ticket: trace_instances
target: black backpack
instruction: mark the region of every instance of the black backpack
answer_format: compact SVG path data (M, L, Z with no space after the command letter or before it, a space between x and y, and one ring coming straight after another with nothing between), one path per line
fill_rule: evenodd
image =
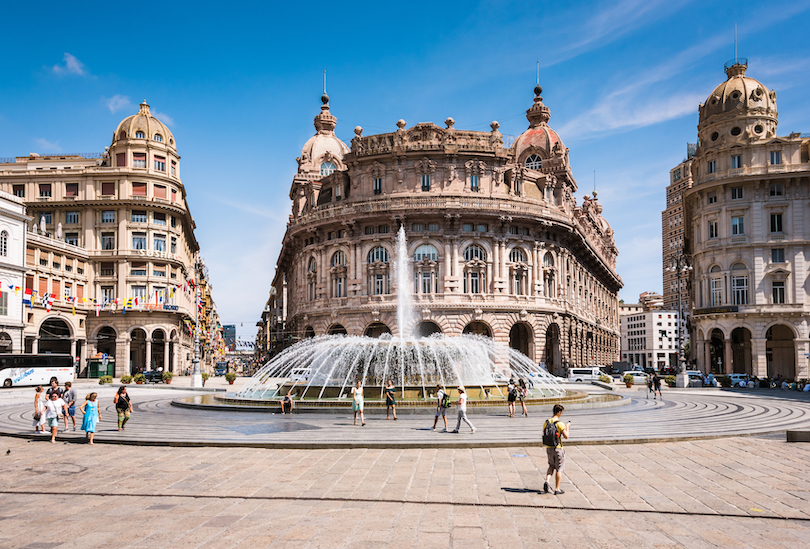
M444 393L441 400L441 407L444 408L449 408L449 395L446 393Z
M544 424L542 439L543 445L549 447L557 447L560 443L560 433L557 427L557 423L551 419L548 419Z
M516 399L518 395L518 393L517 388L513 386L509 391L509 397Z

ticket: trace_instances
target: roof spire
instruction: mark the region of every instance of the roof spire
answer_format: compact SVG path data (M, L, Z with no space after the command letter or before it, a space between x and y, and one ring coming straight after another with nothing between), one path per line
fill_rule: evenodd
M327 72L328 71L324 70L323 79L323 94L321 98L322 104L328 107L329 97L327 94Z
M537 62L537 83L534 89L535 96L533 106L525 112L531 128L542 124L546 124L550 118L550 109L542 103L542 99L541 94L543 90L539 83L539 59Z

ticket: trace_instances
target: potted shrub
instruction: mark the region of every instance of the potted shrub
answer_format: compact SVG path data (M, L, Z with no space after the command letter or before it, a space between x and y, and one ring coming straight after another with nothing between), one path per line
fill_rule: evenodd
M676 387L676 376L672 375L669 375L665 377L665 381L670 388Z
M109 375L104 375L99 377L99 383L100 385L107 384L111 384L113 381L113 377Z
M605 374L601 374L600 377L600 381L603 383L609 384L612 382L612 378L609 376Z
M134 378L130 375L123 375L120 380L122 384L128 384L132 383L133 379Z
M203 386L204 387L206 382L209 378L211 376L207 373L205 372L201 373L201 374Z
M236 378L236 374L232 372L228 372L227 374L226 372L225 378L231 386L233 384Z
M139 373L134 376L133 381L137 384L144 384L146 380L146 379L144 375L145 374Z
M170 371L164 371L162 374L162 378L164 382L164 383L169 384L171 383L173 377L173 373Z
M634 382L634 377L630 374L626 374L623 378L623 380L627 388L629 388L633 386Z

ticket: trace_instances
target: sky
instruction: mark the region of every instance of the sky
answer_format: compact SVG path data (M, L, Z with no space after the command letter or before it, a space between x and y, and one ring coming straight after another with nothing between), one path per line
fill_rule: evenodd
M619 296L629 303L648 290L661 292L661 219L670 170L685 158L687 142L696 142L697 107L724 78L723 64L734 57L734 24L738 29L738 55L749 59L748 75L778 92L779 135L810 131L807 90L810 85L810 0L762 2L704 2L684 0L627 0L615 2L481 1L456 2L266 2L262 3L172 2L137 8L127 4L89 1L78 4L40 2L35 13L22 1L5 6L0 46L5 53L0 89L0 158L26 154L102 152L121 119L137 112L137 104L146 99L155 115L172 129L181 158L181 172L222 324L236 324L239 339L253 339L271 283L291 205L289 191L303 143L312 136L326 69L331 111L338 119L336 134L348 144L358 124L366 135L394 131L399 118L411 125L454 117L458 129L489 131L489 122L498 120L502 134L516 137L528 127L525 112L532 103L538 60L545 104L552 110L550 123L569 149L579 202L596 185L606 218L614 228L619 254L617 269L625 284Z

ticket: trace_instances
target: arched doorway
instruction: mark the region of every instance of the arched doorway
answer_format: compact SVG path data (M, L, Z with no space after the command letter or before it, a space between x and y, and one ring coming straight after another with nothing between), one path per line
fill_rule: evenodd
M304 333L304 338L313 338L315 337L315 333L314 329L310 326L306 326Z
M106 326L100 329L96 336L97 343L96 344L97 353L107 354L110 360L115 360L117 334L114 328Z
M146 361L146 334L144 330L139 328L131 330L130 337L130 355L129 359L130 373L133 375L145 371Z
M373 322L366 327L364 334L366 337L377 338L384 334L391 334L391 331L389 327L383 323L379 322Z
M530 329L526 324L519 322L514 324L510 331L509 338L509 343L510 347L529 357L531 336Z
M434 334L441 334L442 331L438 324L432 321L420 321L414 328L414 334L419 338L429 337Z
M481 321L473 321L468 324L463 330L462 334L468 334L479 335L492 338L492 333L490 327L485 323Z
M151 369L165 371L167 370L165 362L166 342L165 332L161 329L157 329L152 332L151 351Z
M772 378L780 375L784 378L794 380L796 371L795 366L796 356L793 331L788 326L782 325L775 325L768 329L766 333L766 356L768 376Z
M725 374L725 363L724 334L720 329L716 328L712 330L710 338L710 372L716 374Z
M327 334L332 335L347 335L347 331L345 327L339 324L331 325L327 331Z
M44 321L40 327L39 334L38 352L43 353L50 353L71 354L71 331L69 326L64 320L57 318L51 318Z
M547 370L555 375L563 377L567 376L567 372L563 371L560 348L560 331L559 326L555 323L551 323L548 327L546 331L544 355L544 364Z
M748 329L740 327L735 329L731 332L732 346L733 369L734 373L742 373L753 374L751 355L751 334Z
M5 353L11 353L13 350L13 342L11 337L8 333L4 332L0 332L0 352Z

